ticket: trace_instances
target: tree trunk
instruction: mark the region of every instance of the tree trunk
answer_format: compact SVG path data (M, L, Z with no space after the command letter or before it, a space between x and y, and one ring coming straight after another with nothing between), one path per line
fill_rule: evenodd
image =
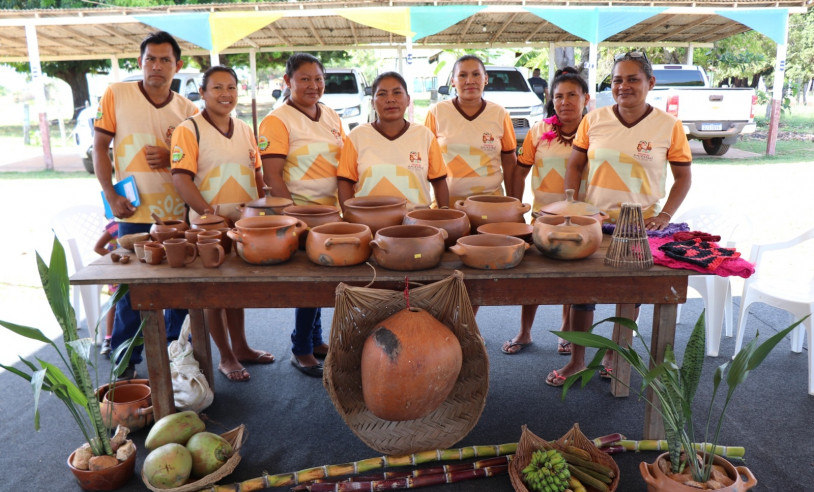
M555 47L555 64L557 69L561 69L567 66L574 66L574 47Z

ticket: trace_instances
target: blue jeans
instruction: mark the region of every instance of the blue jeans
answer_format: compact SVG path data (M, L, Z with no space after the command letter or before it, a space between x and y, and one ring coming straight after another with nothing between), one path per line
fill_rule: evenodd
M135 335L141 322L140 314L131 308L130 296L129 292L117 303L111 340L111 348L114 352L117 347ZM168 341L178 339L184 319L189 311L183 309L166 309L164 313L166 335ZM151 224L143 224L119 222L119 237L129 234L148 232ZM143 345L134 348L131 357L131 364L139 364L143 359L142 355Z
M321 308L295 308L295 327L291 335L292 345L292 354L299 356L312 354L314 347L323 344L321 322Z

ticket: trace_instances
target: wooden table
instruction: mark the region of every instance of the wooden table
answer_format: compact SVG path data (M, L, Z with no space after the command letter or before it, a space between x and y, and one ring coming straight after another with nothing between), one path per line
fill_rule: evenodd
M309 261L303 251L298 251L289 262L270 266L249 265L233 254L219 269L205 269L199 259L184 268L171 268L165 263L155 266L132 261L125 265L116 264L104 256L71 277L70 284L129 284L132 307L141 311L145 324L143 329L147 364L156 420L174 411L173 396L161 309L169 308L190 308L192 340L195 356L213 388L214 382L210 343L202 308L259 308L332 307L335 301L335 289L340 282L358 286L367 285L373 278L373 269L367 265L334 268L315 265ZM655 361L662 361L666 345L674 343L677 304L685 302L688 279L694 272L656 266L646 271L626 271L605 266L603 261L609 240L607 236L602 246L592 257L577 261L559 261L544 257L532 245L521 264L512 269L497 271L477 270L462 266L455 255L446 252L440 266L431 270L411 272L392 271L376 266L376 288L402 289L405 275L415 282L428 283L446 278L457 269L464 273L464 280L473 305L569 304L580 303L617 304L617 315L633 319L634 303L654 304L651 351ZM645 412L644 439L663 438L664 429L660 415L647 404ZM631 338L631 331L616 325L612 336L622 345L629 345ZM629 382L630 368L621 360L616 360L613 366L618 379ZM628 396L627 387L614 379L611 392L617 397Z

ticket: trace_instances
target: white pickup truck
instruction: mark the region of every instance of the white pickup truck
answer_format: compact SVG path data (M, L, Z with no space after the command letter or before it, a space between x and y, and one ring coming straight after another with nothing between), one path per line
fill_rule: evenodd
M712 88L703 68L693 65L653 65L653 72L656 79L655 88L648 93L647 101L654 106L678 117L682 121L687 138L701 140L707 154L719 156L725 154L740 134L754 133L756 127L754 121L754 112L757 98L753 88ZM597 87L597 107L614 104L611 92L611 77L609 74Z

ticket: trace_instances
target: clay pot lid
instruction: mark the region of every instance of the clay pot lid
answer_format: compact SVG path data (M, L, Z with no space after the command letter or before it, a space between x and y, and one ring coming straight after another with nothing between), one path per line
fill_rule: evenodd
M587 216L601 213L600 209L586 202L574 200L574 194L575 190L571 189L565 189L566 200L555 202L540 208L540 212L547 214L554 215Z
M245 206L253 208L275 208L288 206L293 204L292 200L287 198L281 197L272 196L267 193L266 196L250 202L246 203Z
M192 225L197 226L214 225L222 223L227 223L224 217L217 215L213 213L206 213L203 215L201 215L196 218L191 220Z

